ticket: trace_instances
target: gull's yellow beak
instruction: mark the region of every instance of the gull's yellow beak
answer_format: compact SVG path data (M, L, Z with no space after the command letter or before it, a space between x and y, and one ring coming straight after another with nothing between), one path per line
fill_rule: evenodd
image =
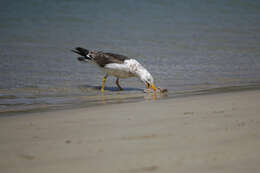
M151 86L154 91L156 91L157 87L156 89L155 85L152 84Z
M147 82L146 83L146 89L149 89L150 87L155 91L158 89L154 86L156 85L150 84Z

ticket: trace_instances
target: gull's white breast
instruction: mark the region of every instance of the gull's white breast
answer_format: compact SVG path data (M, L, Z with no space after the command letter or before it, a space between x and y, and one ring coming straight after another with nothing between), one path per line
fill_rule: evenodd
M115 63L111 63L104 66L103 71L104 71L109 75L115 76L121 78L125 78L132 77L136 76L136 72L137 72L139 68L143 68L139 62L134 59L127 59L129 60L125 60L123 64Z

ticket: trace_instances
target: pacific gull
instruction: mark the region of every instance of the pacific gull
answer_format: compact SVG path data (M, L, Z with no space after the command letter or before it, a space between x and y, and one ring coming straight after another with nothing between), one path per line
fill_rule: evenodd
M105 83L108 76L115 76L116 78L116 83L117 87L121 90L123 90L119 83L119 79L122 78L136 77L140 79L145 85L148 90L151 87L156 92L156 88L154 84L154 80L152 76L148 71L148 70L141 65L136 59L126 57L126 56L118 54L113 53L109 53L101 51L95 51L97 50L90 51L84 48L80 47L76 47L75 50L71 50L74 52L82 56L77 58L79 59L77 60L84 62L89 62L94 64L98 66L101 70L105 72L105 75L103 79L102 84L101 91L104 92Z

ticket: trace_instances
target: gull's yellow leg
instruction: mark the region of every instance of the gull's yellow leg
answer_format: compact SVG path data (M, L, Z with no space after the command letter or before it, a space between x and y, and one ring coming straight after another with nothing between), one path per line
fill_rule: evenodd
M122 90L123 90L119 83L119 78L116 79L116 84L119 89Z
M102 81L101 93L102 92L104 92L105 83L107 78L107 75L105 75Z

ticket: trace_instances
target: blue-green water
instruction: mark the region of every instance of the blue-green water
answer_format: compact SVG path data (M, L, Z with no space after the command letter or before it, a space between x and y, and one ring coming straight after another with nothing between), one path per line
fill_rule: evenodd
M100 92L97 88L101 85L103 74L94 66L90 64L82 64L76 61L76 56L69 50L77 46L81 46L91 49L96 49L119 53L138 59L153 75L157 85L168 89L169 95L182 91L238 86L245 86L258 85L260 81L260 0L196 0L192 1L163 0L159 1L155 0L114 0L110 1L102 0L20 0L6 1L2 0L0 5L0 112L19 109L23 110L32 107L46 107L54 105L70 105L100 100ZM142 97L144 85L134 78L121 80L121 84L126 90L118 93L112 77L107 80L107 91L105 95L125 98L134 97Z

